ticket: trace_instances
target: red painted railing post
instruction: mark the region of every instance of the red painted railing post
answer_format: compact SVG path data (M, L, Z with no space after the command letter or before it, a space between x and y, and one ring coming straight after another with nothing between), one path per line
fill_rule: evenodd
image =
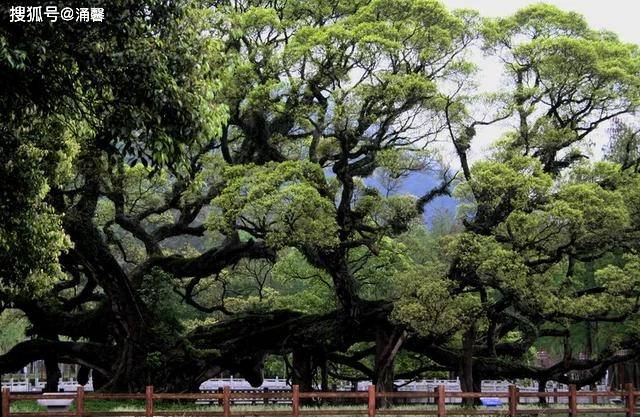
M300 415L300 398L299 385L295 384L292 387L292 417L299 417Z
M569 387L569 409L570 417L577 417L578 413L577 408L577 392L576 387L574 384L570 384Z
M230 417L230 387L228 386L224 386L223 391L223 417Z
M153 386L148 386L146 387L145 396L145 417L153 417L153 390L154 392Z
M445 400L446 402L445 386L441 384L436 388L437 398L437 413L438 417L446 417L446 405Z
M625 386L627 393L627 406L626 417L635 417L636 407L636 401L634 387L632 383L627 383Z
M517 417L517 409L519 400L518 395L517 387L514 385L509 385L508 390L508 409L509 417Z
M9 417L10 413L10 392L9 387L3 387L2 390L2 417Z
M83 417L84 411L84 388L82 385L78 385L76 393L76 417Z
M375 417L376 415L376 392L375 385L370 385L368 388L368 417Z

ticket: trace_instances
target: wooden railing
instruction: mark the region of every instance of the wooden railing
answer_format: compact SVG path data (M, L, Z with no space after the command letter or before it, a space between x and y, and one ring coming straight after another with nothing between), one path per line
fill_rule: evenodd
M290 392L234 392L227 386L220 392L198 393L154 393L152 386L148 386L145 393L126 394L85 392L81 386L73 393L30 394L22 393L11 393L6 387L2 391L2 417L57 417L138 416L143 417L168 416L219 417L271 416L294 417L309 416L342 415L375 417L379 415L405 416L412 415L431 415L439 417L450 415L498 415L512 417L525 414L565 414L569 417L576 417L580 414L619 413L629 417L636 417L636 400L639 394L630 383L621 391L577 391L575 386L571 385L568 391L542 392L519 392L516 386L510 385L508 392L445 392L445 385L440 385L433 391L376 392L375 387L371 385L367 391L301 392L296 384ZM71 399L75 401L75 411L38 412L11 412L11 402L37 399ZM85 400L144 400L145 407L144 411L93 411L85 409ZM154 403L164 400L212 401L222 407L220 411L198 409L192 410L154 411ZM232 412L232 402L243 399L265 399L290 399L290 409L240 410ZM488 407L477 408L463 407L447 407L447 399L474 399L487 398L506 398L506 408ZM367 405L366 409L352 408L346 409L314 407L305 407L305 400L331 400L359 399ZM379 408L379 399L406 399L432 399L435 406L428 408L417 406L410 408L396 406L389 408ZM578 397L595 397L616 398L624 401L624 406L578 408ZM558 406L558 398L568 397L567 408L551 408L550 403L538 408L519 408L520 400L528 397L536 397L540 400L554 398L554 407Z

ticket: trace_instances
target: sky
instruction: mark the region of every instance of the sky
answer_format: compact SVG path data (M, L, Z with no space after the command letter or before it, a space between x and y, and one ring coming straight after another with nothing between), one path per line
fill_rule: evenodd
M554 5L564 10L572 11L582 14L593 29L606 29L617 33L620 39L625 42L640 44L640 0L548 0L544 2ZM534 0L441 0L449 9L462 8L471 8L479 11L482 16L491 17L507 16L528 5L542 2ZM474 141L469 155L471 162L480 158L485 154L491 143L498 138L507 126L503 123L477 129L477 135ZM480 63L480 81L479 86L481 91L495 91L500 85L502 68L497 60L483 59ZM423 174L416 174L407 179L399 192L420 195L439 182L431 176ZM429 224L434 212L444 210L454 214L456 204L455 200L447 197L442 197L433 202L425 214L425 221ZM606 125L592 134L592 158L597 159L601 157L603 148L606 142ZM450 158L452 167L456 166L456 158ZM452 148L448 151L445 144L445 152L453 152Z
M607 29L616 32L623 41L640 44L640 27L638 19L640 12L640 1L636 0L549 0L544 2L554 5L564 10L574 11L583 15L591 26L596 29ZM524 6L542 2L533 0L440 0L449 8L470 8L478 10L484 16L494 17L510 15Z

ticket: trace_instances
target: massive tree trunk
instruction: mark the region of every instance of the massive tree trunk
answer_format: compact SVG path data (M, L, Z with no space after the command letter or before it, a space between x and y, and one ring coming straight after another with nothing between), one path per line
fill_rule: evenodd
M78 384L82 385L86 385L88 383L89 379L90 368L89 368L85 366L81 365L78 369L76 377Z
M44 361L46 373L46 384L43 392L58 392L58 382L61 377L61 374L58 363L57 356L52 354L45 357Z
M547 390L546 389L547 380L542 378L538 380L538 392L543 393ZM544 405L548 404L547 403L547 397L543 395L542 394L539 398L539 404Z
M298 385L301 392L309 392L313 391L314 368L313 357L310 351L298 348L293 350L292 355L292 385ZM312 403L312 399L301 399L300 403L304 405L308 405Z
M66 217L65 228L75 243L72 255L84 265L92 270L93 275L107 296L108 306L106 313L109 317L108 321L111 327L105 330L106 336L120 348L113 374L105 388L116 390L142 390L148 381L147 360L148 353L165 349L161 340L151 331L152 325L156 320L140 299L128 278L101 239L99 233L90 219L79 213Z
M462 357L460 363L460 380L461 390L464 392L475 392L476 386L474 379L474 345L476 333L475 330L475 324L472 324L463 335L462 352ZM466 406L472 406L478 402L471 398L465 398L462 403Z
M326 356L323 356L321 360L320 366L321 376L321 391L328 391L330 390L329 383L328 362L326 358Z
M292 356L292 383L299 386L300 391L305 392L313 391L313 374L314 376L313 358L311 352L300 349L294 349Z
M153 352L162 352L168 347L161 336L156 334L152 329L158 320L140 298L132 282L111 252L93 221L100 192L100 183L95 174L99 162L94 158L88 158L84 168L87 172L85 185L82 196L74 206L66 210L63 220L64 229L74 243L74 248L61 259L62 266L71 272L80 266L100 287L106 296L102 312L108 324L97 338L89 337L92 341L116 345L119 352L109 370L109 380L103 388L121 391L128 390L142 390L152 377L150 373L149 354Z
M378 392L394 392L394 387L395 374L394 371L395 359L404 340L404 332L396 328L379 328L376 334L376 341L374 375L374 383ZM384 407L388 407L391 402L386 398L380 398L379 406Z

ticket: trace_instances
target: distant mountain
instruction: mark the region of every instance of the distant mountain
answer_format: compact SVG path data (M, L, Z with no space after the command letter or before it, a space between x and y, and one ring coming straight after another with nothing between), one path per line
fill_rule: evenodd
M397 189L391 194L396 195L409 194L419 196L424 194L433 188L439 185L440 179L433 174L416 172L411 174L401 182ZM457 201L453 198L446 196L436 198L426 207L423 217L425 224L430 225L432 219L435 214L445 211L455 215L457 208ZM365 180L366 184L377 188L384 192L386 188L374 177L370 177Z

